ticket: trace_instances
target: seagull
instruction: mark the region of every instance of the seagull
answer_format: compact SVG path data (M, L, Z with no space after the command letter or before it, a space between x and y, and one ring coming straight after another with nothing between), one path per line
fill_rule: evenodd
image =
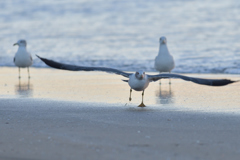
M162 36L164 37L160 37L159 41L160 45L159 46L159 50L158 54L155 59L155 69L161 73L162 72L167 72L171 73L171 71L175 66L174 60L173 57L168 50L167 44L167 40L166 37ZM169 84L171 84L170 78L169 80ZM160 83L161 85L161 82Z
M31 54L29 52L28 53L26 48L27 44L26 40L19 40L18 42L13 44L13 46L18 45L19 47L17 51L13 60L13 61L15 64L19 69L19 78L21 78L20 73L20 68L26 68L27 66L28 72L28 78L30 78L29 67L30 66L31 66L33 62Z
M145 105L143 102L143 98L145 89L147 88L150 82L158 81L159 80L163 78L177 78L193 82L199 84L213 86L223 86L232 83L237 82L232 80L224 79L206 79L190 77L176 74L165 74L149 75L144 73L146 72L142 71L138 71L134 73L130 73L124 72L123 71L111 68L101 67L92 67L82 66L72 65L60 63L55 61L40 57L41 56L35 55L39 58L47 65L51 67L64 70L77 71L100 71L117 74L122 76L128 78L128 80L124 80L122 81L127 82L130 87L130 92L129 101L131 101L131 96L132 90L138 91L142 91L142 101L140 105L137 107L145 107Z

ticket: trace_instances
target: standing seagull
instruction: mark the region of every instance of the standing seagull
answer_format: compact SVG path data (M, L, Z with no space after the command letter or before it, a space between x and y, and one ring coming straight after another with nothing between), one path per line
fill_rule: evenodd
M19 78L21 78L20 73L20 68L24 68L27 67L28 71L28 78L30 78L29 67L30 66L31 66L33 62L31 54L29 52L28 53L26 48L27 44L26 40L19 40L17 43L13 44L13 46L18 45L19 47L16 53L13 61L18 68L19 66Z
M144 103L143 102L144 91L148 86L150 82L159 80L163 78L177 78L182 79L187 81L191 81L198 84L213 86L221 86L236 82L237 81L233 81L226 79L205 79L189 77L175 74L166 74L150 75L144 74L146 73L142 71L138 71L134 73L128 73L115 69L111 68L99 67L90 67L82 66L70 65L57 62L40 57L37 55L35 55L39 58L46 64L51 67L64 70L77 71L102 71L110 73L114 73L125 77L129 79L127 80L122 80L129 83L130 89L130 94L129 101L131 101L131 95L132 89L136 91L142 91L142 101L139 107L145 107Z
M169 53L167 45L167 41L166 36L165 38L164 36L160 38L159 42L160 42L158 55L156 56L155 61L155 69L161 73L162 72L168 72L170 73L171 71L175 66L174 60L172 55ZM171 84L170 78L169 80L169 84ZM161 85L161 82L160 83Z

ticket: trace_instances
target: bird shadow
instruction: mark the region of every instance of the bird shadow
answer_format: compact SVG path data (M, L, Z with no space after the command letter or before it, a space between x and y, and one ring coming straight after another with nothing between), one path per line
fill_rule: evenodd
M19 77L18 82L15 86L15 93L20 96L23 97L32 97L33 93L33 86L30 82L30 81L29 77L28 80L24 82Z

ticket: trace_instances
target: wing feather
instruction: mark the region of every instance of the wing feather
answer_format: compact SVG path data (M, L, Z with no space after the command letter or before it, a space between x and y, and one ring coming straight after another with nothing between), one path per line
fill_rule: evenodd
M232 83L236 82L238 81L234 81L227 79L207 79L191 77L175 74L159 74L157 75L148 75L150 81L156 81L160 79L169 78L177 78L182 79L184 80L193 82L199 84L213 86L222 86Z
M46 64L51 67L64 70L79 71L102 71L110 73L113 73L124 76L125 77L129 78L130 73L127 73L116 69L103 67L92 67L80 66L65 64L61 63L51 60L49 60L45 58L39 57L41 56L35 55L39 58Z

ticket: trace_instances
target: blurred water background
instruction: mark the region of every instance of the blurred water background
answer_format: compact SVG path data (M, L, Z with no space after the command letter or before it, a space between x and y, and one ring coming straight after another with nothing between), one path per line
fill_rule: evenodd
M169 50L174 57L176 66L173 72L182 73L240 73L240 0L147 0L57 0L53 1L45 0L38 1L32 0L0 0L0 66L14 66L13 61L13 57L18 48L11 46L20 39L26 39L28 43L27 49L33 56L34 62L33 67L45 67L47 66L35 57L35 54L62 62L80 65L113 67L119 69L127 71L134 71L140 69L148 71L155 71L154 66L154 59L158 53L159 43L159 37L163 36L167 37Z

